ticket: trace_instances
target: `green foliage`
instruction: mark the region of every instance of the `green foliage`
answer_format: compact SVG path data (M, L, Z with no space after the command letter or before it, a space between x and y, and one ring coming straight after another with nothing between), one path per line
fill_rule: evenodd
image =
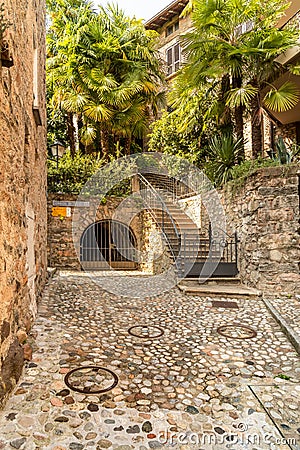
M295 162L299 162L300 158L300 146L295 144L293 144L288 147L281 136L279 136L275 143L275 149L271 149L268 153L272 160L273 160L281 164L289 164Z
M0 5L0 41L2 40L5 32L8 28L12 25L10 21L6 19L5 12L5 8L4 3L1 2Z
M265 105L271 110L275 111L282 112L286 111L295 107L299 100L299 91L296 85L290 82L287 82L278 88L272 87L272 89L265 95L264 100Z
M233 170L240 163L240 158L244 143L242 139L236 139L230 134L223 134L225 135L215 136L210 143L208 153L209 160L205 167L205 171L210 180L217 186L220 186L227 182L233 178Z
M289 376L284 374L280 374L275 377L273 378L280 378L284 380L289 380L292 378Z
M59 109L53 108L49 100L51 97L51 93L49 89L47 92L47 143L48 149L56 141L61 142L66 148L68 143L67 130L67 119L65 114Z
M199 148L199 137L195 131L187 132L180 132L180 119L178 114L171 114L167 112L164 112L161 118L152 124L148 150L152 152L157 152L166 153L183 157L194 163L199 164L201 160L201 151Z
M54 192L73 193L79 193L88 180L104 163L100 158L94 155L82 155L78 152L76 153L74 158L72 158L70 152L68 151L59 159L58 168L55 161L48 159L48 191L54 193Z
M245 180L246 179L257 171L257 169L266 167L270 167L278 165L278 162L271 159L265 158L258 158L256 159L246 160L240 164L233 167L232 172L232 178L233 182L237 180L241 184L243 184Z
M131 143L145 136L150 115L156 113L164 96L161 88L164 80L160 59L156 49L157 33L146 29L141 21L128 17L115 5L100 6L97 14L92 8L91 4L84 0L72 0L71 4L66 0L49 0L48 5L52 21L47 37L48 55L47 67L48 71L47 83L51 96L51 108L73 116L80 116L80 127L78 134L83 146L102 150L102 154L108 159L108 155L114 151L116 142L123 146L125 154L130 152Z
M126 168L130 171L131 167L124 167L120 164L115 164L113 173L110 166L106 166L107 161L95 154L83 155L78 151L73 158L68 150L59 160L58 167L55 160L48 159L48 191L52 193L69 193L78 194L93 175L100 169L102 169L103 175L103 191L106 196L125 196L130 193L131 185L130 178L126 178ZM117 177L119 173L122 180L106 192L106 184L111 182L112 179ZM97 186L94 187L97 191Z
M299 93L292 81L278 87L270 83L281 74L282 69L275 59L285 51L295 45L299 36L299 31L287 28L278 29L276 25L289 5L283 0L270 0L266 3L259 0L189 0L189 11L192 11L193 29L183 37L183 45L187 62L180 73L174 86L171 105L177 113L182 107L180 103L185 104L186 111L188 102L192 106L196 97L209 98L209 102L204 110L202 129L217 128L219 133L226 129L234 128L236 136L242 137L243 133L242 121L244 110L249 110L256 136L261 128L259 121L264 106L273 111L285 111L293 107L299 100ZM253 156L262 152L260 140L252 140ZM265 89L269 90L263 99L258 94ZM183 120L178 126L188 128L188 122ZM184 84L189 86L184 95ZM292 69L294 73L298 70L297 66Z

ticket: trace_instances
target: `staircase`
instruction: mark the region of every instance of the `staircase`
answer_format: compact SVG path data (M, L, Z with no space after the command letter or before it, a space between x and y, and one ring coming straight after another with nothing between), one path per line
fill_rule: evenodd
M225 249L220 239L212 239L208 229L205 235L193 221L181 208L177 200L197 194L180 182L164 175L151 174L139 175L140 187L140 193L152 216L158 226L161 230L168 247L169 252L175 264L177 270L178 276L182 277L199 278L206 263L205 269L210 263L213 271L213 277L233 277L237 275L237 257L236 246L237 242L236 235L233 238L227 235ZM216 261L220 261L216 267Z

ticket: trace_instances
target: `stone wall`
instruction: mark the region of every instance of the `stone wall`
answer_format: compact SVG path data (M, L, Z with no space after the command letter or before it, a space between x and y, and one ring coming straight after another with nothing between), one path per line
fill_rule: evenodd
M83 223L79 226L78 232L72 233L72 222L75 212L74 207L69 208L71 213L70 217L54 216L52 214L53 202L57 201L62 202L74 202L78 199L76 195L60 194L50 194L48 197L48 263L50 267L55 267L60 269L81 270L81 265L78 256L81 235L87 227L96 221L111 219L119 221L129 225L135 236L137 241L137 249L141 252L139 262L137 268L147 273L156 274L160 274L169 268L171 264L171 259L160 233L151 216L146 210L139 211L139 204L134 205L134 197L126 199L113 197L106 199L105 204L99 204L98 199L89 199L90 205L89 207L80 208L80 215Z
M254 175L249 177L243 186L235 189L230 185L222 192L222 197L225 208L229 230L236 230L240 239L239 248L240 274L242 281L251 286L257 287L266 293L295 292L300 291L300 270L299 197L299 167L291 166L282 166L258 170Z
M0 58L0 229L0 331L1 335L0 364L0 406L2 406L19 377L22 370L24 355L22 346L35 317L37 308L37 300L46 279L46 142L45 81L44 73L45 61L45 8L44 1L32 2L25 0L4 0L5 13L11 25L5 34L0 47L7 46L8 52Z
M148 211L144 211L143 218L142 243L143 259L140 268L147 273L156 275L161 274L168 270L171 266L173 262L169 253L168 254L167 246L157 225L151 215Z
M300 239L299 186L300 166L278 166L259 170L245 181L237 184L229 183L219 194L225 211L227 224L226 231L231 235L237 231L239 241L238 248L240 277L243 283L261 289L266 294L300 292ZM197 218L203 235L208 235L209 220L207 212L198 197L179 201L189 216L196 222Z
M73 216L75 212L74 207L71 207L71 217L52 216L53 201L60 201L64 202L69 201L75 202L77 199L77 195L59 194L50 194L48 198L48 260L49 266L64 269L80 270L81 266L78 256L79 251L80 239L85 229L94 222L109 219L115 219L129 225L134 234L137 239L137 246L140 250L142 246L141 240L142 238L142 221L139 215L132 216L134 209L131 204L128 204L129 200L122 198L113 197L106 199L105 204L101 204L97 198L92 199L88 199L91 206L80 208L81 224L73 241L72 224Z
M191 198L188 198L179 200L179 204L188 217L192 219L194 223L198 226L200 230L202 226L202 208L203 210L202 204L201 197L202 196L198 195Z

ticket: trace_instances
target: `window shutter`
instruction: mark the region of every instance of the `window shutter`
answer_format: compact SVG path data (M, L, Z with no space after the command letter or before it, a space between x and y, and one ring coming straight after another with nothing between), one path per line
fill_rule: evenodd
M179 70L180 66L180 45L178 44L177 43L174 47L174 67L175 71Z
M173 56L173 48L171 48L167 50L167 61L168 75L172 74Z

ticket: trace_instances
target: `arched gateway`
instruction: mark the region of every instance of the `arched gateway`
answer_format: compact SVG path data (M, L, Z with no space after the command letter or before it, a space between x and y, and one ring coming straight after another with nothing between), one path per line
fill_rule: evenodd
M126 225L120 222L111 220L103 220L91 224L84 232L81 238L80 245L80 261L83 268L91 270L106 270L112 268L122 270L133 270L137 268L137 264L135 261L135 254L137 247L136 239L131 229Z

